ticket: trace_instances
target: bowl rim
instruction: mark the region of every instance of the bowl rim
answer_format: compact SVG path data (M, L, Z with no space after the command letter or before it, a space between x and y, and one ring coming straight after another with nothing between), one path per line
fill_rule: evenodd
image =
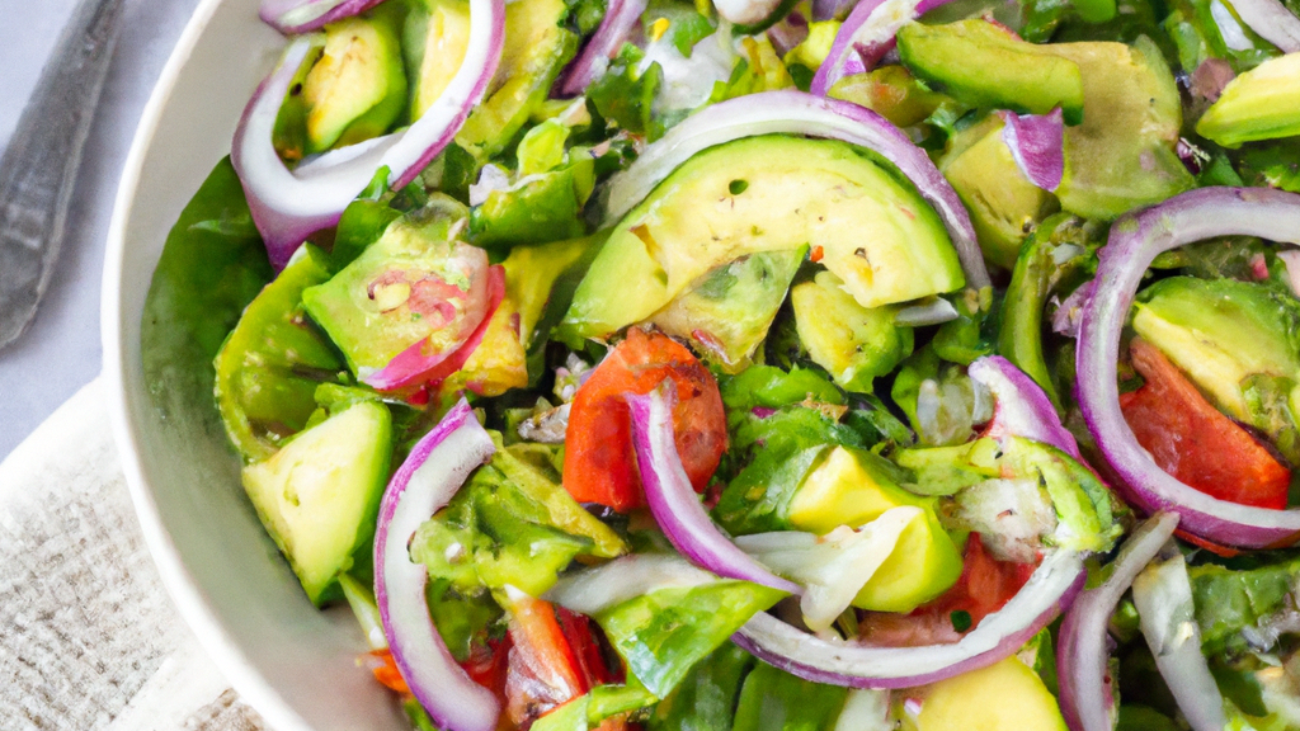
M272 727L281 731L313 731L301 715L279 694L248 657L207 604L164 524L141 459L141 438L127 393L127 359L138 354L138 346L124 343L124 309L122 281L125 265L127 228L132 216L145 161L180 75L223 0L200 0L163 68L143 110L118 182L108 233L102 282L101 311L102 378L108 388L104 394L109 414L109 424L134 508L149 552L161 576L162 583L178 611L229 683Z

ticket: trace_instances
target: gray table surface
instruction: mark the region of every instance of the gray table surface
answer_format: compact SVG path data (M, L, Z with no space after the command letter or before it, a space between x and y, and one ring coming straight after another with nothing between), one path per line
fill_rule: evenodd
M137 122L150 93L197 0L125 0L123 34L114 54L105 88L89 138L70 214L62 253L45 298L31 327L17 342L0 352L0 460L64 401L99 373L101 360L99 320L100 279L113 198ZM67 19L77 0L0 0L0 17L5 18L5 39L0 44L0 144L6 143Z

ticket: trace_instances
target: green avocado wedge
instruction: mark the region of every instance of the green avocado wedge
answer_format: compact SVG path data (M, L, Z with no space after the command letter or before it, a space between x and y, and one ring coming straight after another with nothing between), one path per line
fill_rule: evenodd
M1293 53L1270 60L1232 80L1224 89L1222 95L1199 120L1196 126L1197 133L1225 147L1236 148L1247 142L1300 135L1300 54Z
M957 255L937 214L909 186L851 146L838 142L779 136L763 136L739 140L704 151L682 165L618 223L576 293L557 334L568 342L604 337L654 314L714 267L747 255L808 247L815 258L844 282L843 288L865 308L895 303L959 289L965 283Z
M922 78L941 85L944 91L959 100L976 107L1009 109L1032 114L1046 114L1061 106L1068 124L1077 124L1084 119L1084 84L1079 65L1072 60L1055 55L1046 47L1021 40L1002 28L983 20L975 19L940 25L908 24L899 31L897 40L899 55L904 64Z
M269 459L245 467L242 476L246 492L275 543L285 555L311 601L319 606L341 595L336 577L352 567L354 554L367 545L373 534L380 499L388 478L392 447L391 417L387 407L374 401L360 401L297 435Z

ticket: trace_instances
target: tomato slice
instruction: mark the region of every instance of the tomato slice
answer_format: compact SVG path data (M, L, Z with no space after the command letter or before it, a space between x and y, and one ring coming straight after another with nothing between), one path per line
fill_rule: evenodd
M1276 509L1286 509L1291 474L1282 464L1246 430L1213 407L1187 378L1155 347L1140 339L1134 339L1130 346L1130 357L1135 368L1147 381L1138 391L1120 395L1121 409L1138 442L1146 449L1161 468L1184 483L1215 498L1245 505Z
M724 408L715 378L686 347L664 335L631 328L626 339L614 348L577 392L571 406L567 430L563 483L577 501L601 504L623 513L645 505L633 455L630 414L623 397L626 393L646 394L667 378L672 378L677 390L677 402L673 414L675 442L687 474L697 491L704 491L726 450L728 441Z
M1036 568L1035 564L997 561L986 549L978 533L972 533L968 538L963 557L963 571L957 582L939 598L907 615L878 612L868 613L859 630L867 643L880 646L905 647L958 642L963 635L955 626L959 621L969 628L977 626L986 616L1001 609L1025 585ZM968 615L959 619L953 615L960 612Z

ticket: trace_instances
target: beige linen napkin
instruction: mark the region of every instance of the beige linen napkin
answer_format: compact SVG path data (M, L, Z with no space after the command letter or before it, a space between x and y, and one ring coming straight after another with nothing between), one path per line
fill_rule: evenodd
M132 731L241 731L267 728L254 711L241 701L203 651L165 593L141 535L109 429L101 382L97 379L79 391L0 464L0 728L9 731L32 729Z

